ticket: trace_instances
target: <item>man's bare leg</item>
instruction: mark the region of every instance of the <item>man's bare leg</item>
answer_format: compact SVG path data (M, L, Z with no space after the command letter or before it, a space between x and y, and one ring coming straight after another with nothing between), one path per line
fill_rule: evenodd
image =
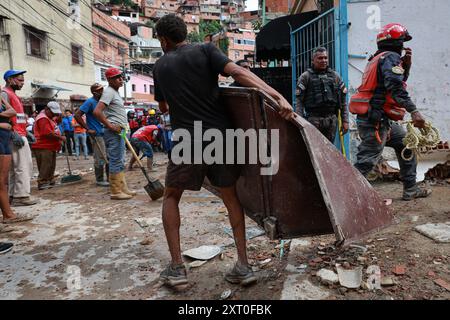
M181 256L180 239L180 220L179 203L182 196L184 190L180 189L172 188L166 188L164 196L162 214L162 218L167 241L172 260L172 265L174 266L183 264L183 261Z
M230 223L232 228L235 242L237 248L238 258L238 263L243 266L248 266L246 245L245 226L245 216L241 205L238 199L236 192L236 186L226 188L219 188L224 203L228 210Z
M0 158L0 207L4 219L14 219L18 217L12 210L9 203L8 188L8 176L10 168L11 160L11 155L1 155Z

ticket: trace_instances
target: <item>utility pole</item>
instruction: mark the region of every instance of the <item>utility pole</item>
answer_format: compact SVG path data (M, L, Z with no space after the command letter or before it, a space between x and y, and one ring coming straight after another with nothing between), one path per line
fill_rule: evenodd
M126 104L127 98L127 83L128 79L126 67L125 60L125 51L126 49L121 47L120 49L120 53L122 57L122 65L124 76L124 100Z

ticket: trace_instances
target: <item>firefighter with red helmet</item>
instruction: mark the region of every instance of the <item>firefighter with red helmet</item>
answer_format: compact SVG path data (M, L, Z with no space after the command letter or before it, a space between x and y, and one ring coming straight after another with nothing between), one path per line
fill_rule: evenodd
M406 133L404 129L397 121L402 120L406 112L410 113L415 126L422 129L425 124L425 120L408 94L406 84L411 66L412 50L404 47L404 43L413 39L405 26L397 23L392 23L383 27L377 37L378 50L370 59L363 76L362 83L356 94L351 97L349 108L351 112L357 115L357 124L361 143L358 148L357 160L355 166L363 175L367 176L379 161L385 146L394 148L400 165L400 173L404 184L403 200L410 200L429 196L432 190L419 188L416 182L417 159L408 149L405 155L406 160L400 155L405 147L403 140Z

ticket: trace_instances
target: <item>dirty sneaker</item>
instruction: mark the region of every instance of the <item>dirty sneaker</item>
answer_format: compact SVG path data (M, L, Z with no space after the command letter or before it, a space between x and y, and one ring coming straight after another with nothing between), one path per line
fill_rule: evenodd
M242 266L237 263L236 263L234 267L230 272L225 275L225 280L226 280L231 283L235 284L239 284L245 286L252 284L257 282L257 278L254 274L250 266Z
M402 199L405 201L409 201L418 198L425 198L431 195L432 191L431 189L424 189L417 186L414 186L414 187L407 189L404 190Z
M3 254L8 252L13 249L13 244L11 243L6 243L0 242L0 254Z
M30 197L21 197L19 198L13 198L12 203L11 201L11 206L15 207L24 206L29 206L37 204L39 202L37 199L33 199Z
M170 264L161 272L160 277L164 284L170 287L175 287L188 284L187 275L186 269L184 265L172 266L172 264Z

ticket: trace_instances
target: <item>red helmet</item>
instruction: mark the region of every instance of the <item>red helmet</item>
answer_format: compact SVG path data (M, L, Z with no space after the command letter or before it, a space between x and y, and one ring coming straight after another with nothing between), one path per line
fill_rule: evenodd
M412 38L409 33L406 27L400 24L396 23L392 23L383 27L380 31L377 36L377 43L379 43L383 41L392 40L399 40L408 41L412 40Z
M108 79L116 77L122 74L122 71L116 68L108 68L105 72L105 77Z

